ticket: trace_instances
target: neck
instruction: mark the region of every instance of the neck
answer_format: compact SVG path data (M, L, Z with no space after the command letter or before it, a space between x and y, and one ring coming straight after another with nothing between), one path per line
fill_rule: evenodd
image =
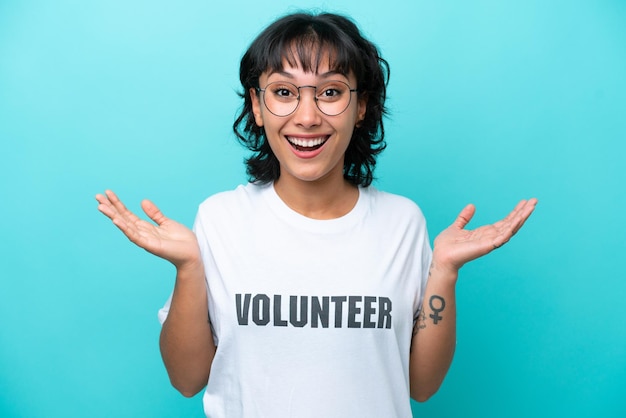
M345 215L351 211L355 206L359 196L358 188L341 177L341 181L330 181L320 180L311 182L307 181L302 181L285 176L281 176L274 184L275 191L283 202L293 210L304 216L314 219L325 220L338 218Z

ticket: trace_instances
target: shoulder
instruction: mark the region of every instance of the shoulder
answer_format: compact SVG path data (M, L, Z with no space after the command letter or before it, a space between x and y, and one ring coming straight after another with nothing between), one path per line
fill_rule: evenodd
M369 218L370 224L379 231L380 234L387 233L395 237L404 236L410 236L417 240L427 237L427 225L425 217L419 206L412 200L403 196L378 190L370 186L364 190L370 201Z
M420 221L424 221L424 216L422 211L418 205L412 200L404 196L379 190L371 186L361 189L369 197L371 204L371 209L374 213L378 213L388 218L392 217L413 218Z
M259 200L265 190L269 186L250 183L243 185L238 185L235 189L226 191L219 192L210 196L199 205L199 212L221 210L230 210L244 206Z
M210 196L199 205L197 216L197 220L202 220L203 218L222 219L227 219L240 216L253 210L257 210L264 200L263 196L269 186L249 183L245 185L240 185L232 190L220 192Z
M381 242L392 243L391 245L414 245L418 248L426 248L429 240L426 219L420 207L412 200L403 196L378 190L370 186L364 192L369 198L369 212L367 216L367 223Z

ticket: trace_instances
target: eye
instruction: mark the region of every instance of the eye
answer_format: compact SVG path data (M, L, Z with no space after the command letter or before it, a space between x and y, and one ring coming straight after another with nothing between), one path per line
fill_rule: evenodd
M342 94L340 93L342 92L337 89L333 88L329 88L325 90L322 93L323 96L330 97L336 96Z
M348 87L340 83L332 83L334 84L325 85L319 88L318 92L318 99L325 101L333 101L337 100L344 95L348 88Z
M279 88L274 91L274 94L278 96L286 97L292 94L289 90L290 89L283 88Z
M282 83L272 83L268 88L269 90L276 99L285 100L292 100L298 97L298 92L297 87L288 84Z

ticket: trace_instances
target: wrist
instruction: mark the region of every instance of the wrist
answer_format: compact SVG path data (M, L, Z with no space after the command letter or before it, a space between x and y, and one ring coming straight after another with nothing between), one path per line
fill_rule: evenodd
M177 276L180 277L186 277L200 275L204 278L204 267L202 259L198 256L199 257L194 257L176 264Z
M437 259L433 257L430 267L429 272L429 280L434 280L451 284L455 284L458 278L458 273L459 269L452 265L450 265L441 262Z

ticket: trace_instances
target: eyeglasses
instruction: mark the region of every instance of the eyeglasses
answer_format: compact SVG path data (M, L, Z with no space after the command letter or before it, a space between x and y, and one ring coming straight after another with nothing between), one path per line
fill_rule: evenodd
M257 92L263 92L263 101L267 110L276 116L283 117L290 115L296 110L300 102L300 89L306 88L310 88L314 89L315 94L314 98L317 108L323 113L328 116L336 116L344 112L350 104L351 100L351 93L357 91L357 89L351 89L347 83L340 81L330 81L321 85L317 86L306 85L302 86L297 86L289 82L278 81L270 83L263 89L257 87Z

